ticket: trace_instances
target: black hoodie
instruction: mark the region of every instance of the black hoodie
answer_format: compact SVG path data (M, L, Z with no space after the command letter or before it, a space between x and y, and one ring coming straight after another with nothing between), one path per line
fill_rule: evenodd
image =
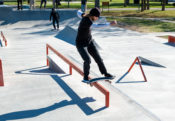
M76 39L76 45L79 46L86 46L90 43L92 39L91 30L90 28L93 23L88 16L84 16L86 17L83 17L79 25L78 32Z

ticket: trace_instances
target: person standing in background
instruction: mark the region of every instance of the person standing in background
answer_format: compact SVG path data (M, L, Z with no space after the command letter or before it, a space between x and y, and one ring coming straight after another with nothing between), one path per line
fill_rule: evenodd
M87 0L81 0L81 11L85 13L86 11L86 4Z
M35 8L34 4L35 6L35 1L34 0L30 0L30 9L32 10Z
M60 4L61 6L60 0L56 0L56 7L57 9Z
M52 20L53 26L55 30L59 30L59 21L60 17L58 12L54 10L56 9L52 8L52 10L50 14L50 22L52 18ZM57 24L57 28L55 25L55 21Z
M22 10L22 2L24 1L20 0L17 0L17 6L18 10Z
M40 9L42 8L42 4L44 3L44 8L46 8L47 0L41 0Z
M60 0L53 0L53 8L58 8L58 5L61 5Z

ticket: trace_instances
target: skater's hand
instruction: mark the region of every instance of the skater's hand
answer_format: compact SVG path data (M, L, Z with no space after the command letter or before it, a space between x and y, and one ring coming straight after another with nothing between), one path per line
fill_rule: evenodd
M111 21L110 24L111 26L115 26L117 23L117 21L115 20L113 21Z

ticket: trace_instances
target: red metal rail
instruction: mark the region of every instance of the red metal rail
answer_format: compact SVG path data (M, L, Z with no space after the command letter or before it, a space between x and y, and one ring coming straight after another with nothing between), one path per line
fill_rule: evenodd
M7 46L7 41L2 31L1 30L1 35L3 39L4 43L5 41L5 46Z
M2 65L2 61L0 59L0 86L4 86L3 75Z
M147 79L144 73L141 63L138 56L137 58L136 56L136 58L132 64L128 71L128 74L130 72L136 62L138 62L139 65L143 76L145 80L146 83L147 81Z
M173 43L175 43L175 37L173 36L168 36L168 42Z
M83 71L74 64L64 56L48 44L46 44L46 55L50 54L49 53L49 49L52 51L58 56L66 62L69 66L69 72L71 76L72 74L72 68L77 71L80 75L84 76L84 75ZM103 86L96 82L92 84L94 86L99 90L105 95L105 106L108 107L109 107L109 95L110 95L109 91L104 88ZM49 61L47 58L46 63L47 61L47 66L49 66ZM91 77L88 78L91 79Z

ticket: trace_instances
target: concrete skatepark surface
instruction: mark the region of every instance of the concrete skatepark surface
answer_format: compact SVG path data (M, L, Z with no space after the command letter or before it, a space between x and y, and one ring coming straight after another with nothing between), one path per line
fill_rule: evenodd
M32 10L16 11L6 7L4 8L0 8L0 32L2 30L8 42L8 47L0 47L0 57L3 64L4 80L5 86L0 88L0 121L12 120L29 121L53 121L62 120L66 121L71 120L77 120L94 121L98 120L103 121L109 120L114 121L174 121L175 104L174 83L175 73L174 54L175 52L174 45L167 43L167 40L156 37L158 35L169 34L173 35L174 33L158 33L146 34L115 27L109 27L102 29L92 29L93 36L98 46L100 53L109 72L117 76L111 85L105 82L100 82L104 87L110 91L110 108L104 108L104 96L95 88L81 82L82 78L77 72L73 71L73 75L69 75L68 70L68 65L64 63L61 59L57 57L51 52L51 55L59 66L65 73L56 73L48 69L46 65L46 42L52 46L67 57L79 67L82 68L82 60L77 51L74 42L78 25L80 20L76 15L76 10L59 10L61 18L60 25L60 31L52 31L52 25L49 19L50 10ZM165 66L165 68L146 65L142 65L148 81L145 83L139 67L136 63L130 73L120 80L119 79L124 75L131 65L134 60L137 56L141 56L152 61ZM96 64L92 58L91 71L91 75L94 77L102 76L101 75Z

